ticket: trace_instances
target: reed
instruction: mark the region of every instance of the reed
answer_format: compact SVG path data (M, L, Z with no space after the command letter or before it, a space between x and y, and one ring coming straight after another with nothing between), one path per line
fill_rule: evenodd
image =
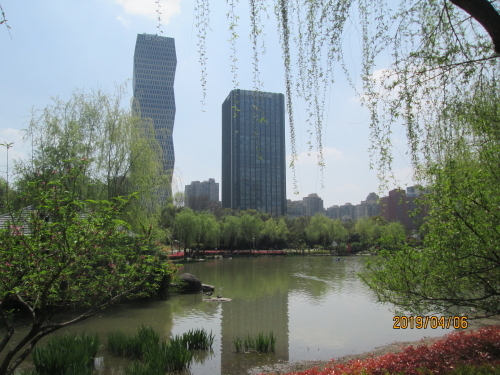
M242 338L238 337L232 341L235 346L236 353L239 353L242 349L246 352L254 351L260 353L275 352L275 348L276 338L272 332L266 335L261 331L257 336L253 337L248 334Z
M236 353L239 353L240 351L243 347L243 342L241 338L237 337L236 339L233 339L233 343L235 346Z
M128 345L129 336L122 331L112 331L107 334L108 344L108 350L113 354L119 356L126 356L126 349Z
M214 340L214 336L212 332L208 333L203 329L193 329L182 335L182 339L185 343L189 350L207 350L211 348Z
M163 375L166 373L175 373L184 371L189 369L193 356L193 352L188 349L181 336L176 336L169 342L163 342L159 345L149 347L145 353L142 362L135 362L134 365L126 370L126 375Z
M125 356L131 359L142 359L145 352L149 350L152 347L158 346L159 338L159 334L155 332L152 327L141 326L136 335L132 336L126 334L121 331L115 331L108 333L107 337L108 339L108 347L109 351L118 356Z
M261 332L254 339L255 349L257 352L262 353L275 352L275 345L276 339L272 331L269 335L265 335L263 334L265 333Z
M45 347L35 347L32 353L33 361L35 368L34 373L38 375L88 375L93 373L93 368L94 358L100 346L101 342L96 334L87 334L84 332L76 336L68 334L52 338Z
M187 348L182 336L174 336L169 343L161 346L161 353L164 358L167 365L165 370L168 372L178 372L186 370L190 367L191 361L193 357L193 352Z

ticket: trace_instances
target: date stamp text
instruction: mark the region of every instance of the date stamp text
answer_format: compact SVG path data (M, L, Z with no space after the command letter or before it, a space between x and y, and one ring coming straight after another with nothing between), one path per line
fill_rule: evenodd
M393 320L394 322L393 329L424 329L428 328L435 329L439 328L446 329L450 328L461 329L466 329L468 325L467 317L463 316L394 316Z

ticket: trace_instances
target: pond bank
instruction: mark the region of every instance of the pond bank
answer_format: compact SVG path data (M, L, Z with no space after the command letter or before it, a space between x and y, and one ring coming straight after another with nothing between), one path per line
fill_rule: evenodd
M402 351L405 347L412 346L430 345L439 340L443 339L446 335L439 337L425 337L419 340L413 341L396 342L375 348L374 350L362 353L343 356L338 358L334 358L337 363L346 363L354 359L363 360L370 357L377 357L389 353L397 353ZM278 375L304 371L317 367L321 369L325 368L331 361L318 360L314 361L284 362L273 365L252 368L248 371L248 375L269 374ZM496 325L500 325L500 316L495 317L475 319L476 320L469 320L469 325L467 331L474 331L486 326Z

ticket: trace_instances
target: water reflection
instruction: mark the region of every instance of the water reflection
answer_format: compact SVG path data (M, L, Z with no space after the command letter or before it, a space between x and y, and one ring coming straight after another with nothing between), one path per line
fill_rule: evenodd
M440 336L450 330L392 330L393 317L390 307L377 303L374 295L356 276L362 271L364 259L360 257L346 257L338 261L333 257L262 257L257 258L215 260L202 263L186 264L181 272L193 273L204 283L216 286L215 294L234 299L232 302L203 302L203 295L190 295L178 296L166 301L125 305L112 308L91 319L67 328L72 332L86 331L99 333L106 346L106 332L119 329L134 334L141 325L150 325L164 337L185 333L191 329L203 328L215 336L212 352L197 352L190 371L194 375L209 375L244 374L252 367L273 364L279 361L326 360L348 354L364 352L395 341L417 340L425 336ZM236 337L272 332L277 336L276 352L268 354L243 353L235 354L233 341ZM129 361L108 355L105 346L97 354L104 359L100 363L99 375L122 374Z

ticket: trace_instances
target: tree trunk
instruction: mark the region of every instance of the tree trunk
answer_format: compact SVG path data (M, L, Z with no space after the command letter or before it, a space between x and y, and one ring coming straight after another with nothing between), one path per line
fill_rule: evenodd
M500 54L500 15L490 2L487 0L450 0L451 3L462 9L475 19L478 22L483 26L490 36L494 45L494 51L498 54Z

